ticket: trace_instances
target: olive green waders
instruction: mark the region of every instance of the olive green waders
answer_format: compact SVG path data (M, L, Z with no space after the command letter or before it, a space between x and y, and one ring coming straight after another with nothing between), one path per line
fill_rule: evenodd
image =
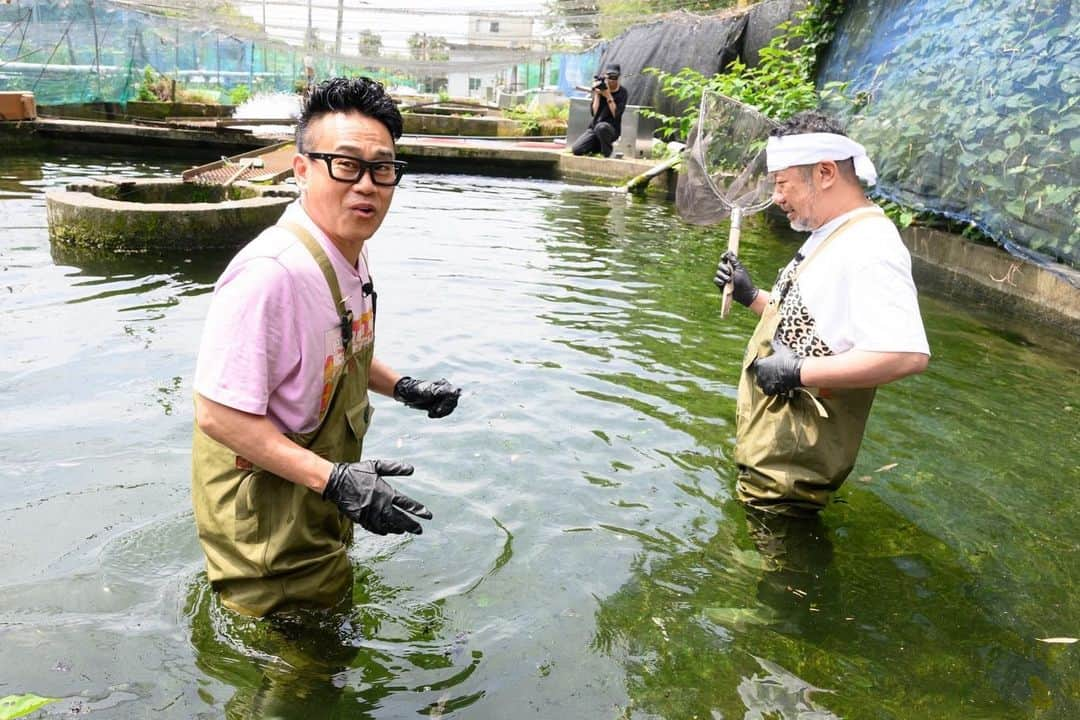
M208 577L225 606L243 614L259 616L299 606L333 606L352 590L352 568L345 549L352 536L352 522L340 513L336 505L323 499L321 494L260 469L194 427L192 500L200 541L206 556ZM367 392L374 340L355 351L346 346L344 362L335 368L330 387L330 399L316 429L307 433L289 433L287 437L322 457L335 462L355 462L361 458L362 441L372 415ZM338 316L344 311L339 285L329 258L315 239L299 225L281 223L312 253L328 282Z
M831 495L844 481L854 466L876 389L825 389L799 388L785 396L766 396L756 383L752 365L755 360L772 354L772 345L780 320L779 308L800 273L835 239L868 217L880 217L872 210L865 213L856 213L828 236L796 269L791 280L763 310L744 357L738 390L735 459L739 469L737 490L740 500L753 507L772 512L791 515L814 514L825 506Z

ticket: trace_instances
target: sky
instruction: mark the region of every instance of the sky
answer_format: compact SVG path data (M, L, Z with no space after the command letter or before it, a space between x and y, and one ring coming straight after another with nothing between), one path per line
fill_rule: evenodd
M356 47L358 34L365 29L381 35L385 54L407 53L407 40L413 33L420 32L442 36L452 43L465 41L467 25L467 12L484 13L511 13L537 16L545 13L543 0L345 0L343 28L343 48L347 53ZM308 0L268 0L266 4L266 22L270 33L284 39L301 40L307 26ZM338 0L312 0L312 22L323 42L332 42L336 33ZM260 0L244 0L237 3L241 10L261 23L264 5ZM534 32L544 32L542 23L536 22ZM454 14L437 14L440 10Z

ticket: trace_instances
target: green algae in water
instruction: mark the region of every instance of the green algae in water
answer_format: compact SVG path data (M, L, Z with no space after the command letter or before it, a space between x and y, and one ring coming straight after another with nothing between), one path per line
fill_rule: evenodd
M273 696L308 717L518 717L613 717L623 707L634 718L793 717L798 708L826 717L920 720L937 717L1062 720L1079 717L1080 645L1039 641L1076 636L1080 621L1076 595L1080 454L1075 346L1054 345L1026 327L1009 334L956 303L920 296L934 357L928 373L880 390L855 473L815 529L769 543L733 499L734 384L754 318L739 308L721 323L712 274L727 232L683 227L666 206L535 183L415 175L388 218L397 228L375 239L379 272L407 320L388 323L404 344L411 333L436 341L448 375L476 390L448 422L428 423L390 405L380 412L368 452L401 450L417 467L415 492L436 512L423 537L400 543L361 538L353 552L360 570L348 631L318 643L314 632L269 648L294 659L310 648L311 662L287 667L234 642L242 628L214 621L200 575L201 603L179 602L203 561L188 514L190 403L173 402L170 378L190 378L208 293L228 258L100 258L59 268L50 261L43 208L14 198L0 203L0 247L7 298L0 308L11 363L0 410L33 421L0 437L0 470L26 480L0 484L5 519L27 529L0 558L10 577L29 577L0 592L0 619L21 619L4 629L0 658L8 688L36 688L63 650L90 677L50 676L50 695L101 694L118 680L141 689L128 714L182 719L246 709ZM752 221L744 229L744 259L759 284L768 283L799 242ZM116 475L124 485L104 487L101 479ZM470 379L460 362L478 363Z

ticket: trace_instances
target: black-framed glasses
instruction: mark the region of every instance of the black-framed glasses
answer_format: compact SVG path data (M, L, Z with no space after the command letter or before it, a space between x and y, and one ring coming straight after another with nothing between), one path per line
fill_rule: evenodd
M381 186L397 186L405 172L407 162L395 160L366 161L356 157L333 153L308 152L303 153L310 158L325 161L330 177L335 180L342 182L354 183L359 182L365 173L369 173L373 184Z

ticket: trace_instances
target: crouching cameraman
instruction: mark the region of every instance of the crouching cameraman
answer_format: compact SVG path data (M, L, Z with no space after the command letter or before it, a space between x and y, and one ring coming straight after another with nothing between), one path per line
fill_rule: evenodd
M603 74L594 76L595 83L592 87L592 119L587 130L576 140L572 148L573 154L578 156L600 152L605 157L611 157L614 141L620 136L622 116L627 103L628 94L626 89L619 84L621 69L620 64L607 64Z

